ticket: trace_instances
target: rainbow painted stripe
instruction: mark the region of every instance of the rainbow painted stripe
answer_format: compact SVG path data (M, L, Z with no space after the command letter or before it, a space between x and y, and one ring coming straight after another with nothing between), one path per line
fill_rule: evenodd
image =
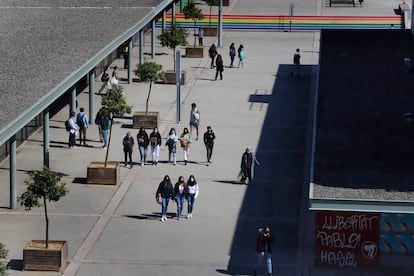
M309 30L332 29L388 29L392 26L397 29L404 28L403 19L401 16L292 16L292 17L284 15L279 16L251 15L223 14L223 29L244 30L284 30L288 29L297 30ZM177 25L181 27L190 28L194 27L193 21L185 19L183 14L177 14L176 19ZM210 19L208 13L203 20L197 22L197 26L208 26ZM218 14L211 14L211 25L217 26L218 22ZM171 15L167 15L166 25L169 27L171 22ZM159 18L155 25L161 28L162 22Z

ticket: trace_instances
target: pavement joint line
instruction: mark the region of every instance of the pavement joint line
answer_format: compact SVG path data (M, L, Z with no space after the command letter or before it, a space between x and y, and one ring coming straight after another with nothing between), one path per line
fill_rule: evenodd
M88 217L99 217L102 215L100 214L91 214L73 213L48 213L48 216L69 216ZM13 211L1 212L0 210L0 216L3 215L14 215L33 216L44 216L44 213L23 212Z
M64 272L63 276L75 275L81 264L103 231L104 231L105 227L110 220L127 192L132 184L134 179L138 174L139 169L132 169L129 173L124 179L123 183L120 186L104 210L101 217L97 221L75 254L72 260Z
M193 261L164 261L160 262L159 260L122 260L118 259L104 260L99 260L87 259L83 261L83 263L92 264L131 264L144 265L155 266L153 265L160 266L169 265L182 266L205 267L214 267L218 266L227 267L227 262L222 262L200 263L196 263Z

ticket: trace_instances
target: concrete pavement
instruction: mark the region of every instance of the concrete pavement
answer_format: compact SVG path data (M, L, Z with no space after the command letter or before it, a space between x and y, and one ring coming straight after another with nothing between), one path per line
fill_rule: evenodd
M188 125L191 102L196 102L201 113L201 134L210 124L217 135L211 166L206 166L205 148L201 141L194 141L190 150L190 162L186 167L180 162L176 167L166 163L168 153L166 147L162 147L158 166L121 168L122 183L120 187L85 185L86 168L90 161L104 161L105 155L98 140L97 127L92 125L88 133L90 147L82 147L70 151L66 145L68 138L63 124L67 114L66 108L51 119L51 170L63 173L70 193L60 201L50 205L50 239L68 240L70 264L63 275L106 275L250 275L255 261L254 244L258 227L268 223L272 229L275 240L273 259L275 275L310 275L313 254L311 217L306 216L306 174L307 146L309 102L314 82L314 67L318 59L318 34L311 32L224 32L222 48L218 50L225 60L224 80L214 81L215 70L210 69L207 55L202 59L182 59L182 66L190 80L182 89L182 121L175 123L175 86L154 84L150 102L150 111L159 111L161 120L160 129L163 139L172 126L180 133ZM41 208L27 213L20 207L15 210L8 210L8 193L0 193L0 239L10 251L8 256L14 269L20 267L23 247L30 239L42 239L44 235L44 220ZM170 201L169 210L170 220L159 222L160 207L154 200L155 189L166 173L175 182L181 174L186 177L193 173L200 185L200 195L196 202L193 219L175 220L176 204ZM17 151L18 195L25 191L23 181L30 170L42 168L42 132L39 131ZM288 1L258 1L236 0L224 12L268 14L271 8L284 13L289 9ZM260 164L255 170L255 181L253 185L241 185L236 181L241 155L248 145L255 152ZM113 129L109 160L123 162L122 139L128 129L136 136L137 130L130 130L131 119L117 119ZM135 82L131 84L122 83L129 104L133 105L133 111L143 111L149 85ZM246 57L245 68L229 68L228 46L232 43L245 45ZM296 10L307 14L332 13L320 1L298 1ZM300 48L302 53L302 78L290 77L292 57L295 48ZM158 46L155 61L172 70L172 51ZM0 178L3 190L8 188L8 160L1 164ZM11 270L9 275L60 275L53 272L34 272ZM89 94L85 91L78 96L79 106L87 106ZM206 47L216 42L215 38L204 37ZM146 52L150 51L149 37L146 37ZM138 60L138 51L134 49L134 65ZM177 149L178 161L182 160L182 150ZM139 152L134 148L134 161L138 160ZM123 59L112 64L122 68ZM121 77L126 77L126 71L121 69ZM343 12L357 9L345 7Z

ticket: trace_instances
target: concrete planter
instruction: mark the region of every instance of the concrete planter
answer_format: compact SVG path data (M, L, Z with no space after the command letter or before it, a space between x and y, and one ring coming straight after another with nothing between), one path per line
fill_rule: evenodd
M26 246L23 250L23 269L26 270L49 271L63 271L67 264L68 254L68 241L49 241L49 248L46 248L46 240L31 240Z
M204 47L200 46L195 46L197 47L186 47L186 57L191 58L203 58L204 56Z
M148 112L147 114L144 112L135 112L133 115L133 128L138 130L141 126L145 129L152 129L156 127L158 127L159 119L159 112ZM174 84L175 82L175 77L174 79Z
M204 36L208 37L212 37L217 36L218 31L218 27L216 26L204 26L203 28L204 32Z
M87 184L91 184L112 185L120 185L120 167L119 162L115 162L111 161L112 162L107 162L107 166L105 168L105 162L92 162L88 165L87 172Z
M164 83L167 84L176 84L176 71L172 70L167 70L163 73L165 73L165 79ZM186 74L186 73L187 72L183 71L181 73L181 83L179 84L183 85L185 84Z

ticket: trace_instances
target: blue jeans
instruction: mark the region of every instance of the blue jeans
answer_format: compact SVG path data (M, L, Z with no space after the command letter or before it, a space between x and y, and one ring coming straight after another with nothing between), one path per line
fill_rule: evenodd
M170 198L166 198L162 197L162 215L165 216L167 215L167 211L168 205Z
M139 146L139 147L141 162L142 163L146 161L147 154L147 150L148 148L143 146Z
M108 134L109 130L102 130L103 140L104 142L104 146L102 147L107 147L108 145Z
M256 271L262 263L264 258L266 258L267 270L267 271L270 275L272 272L272 262L271 253L268 253L268 252L263 255L261 253L257 253L257 258Z
M185 196L182 194L177 194L176 198L177 208L177 217L180 218L181 216L184 203Z
M192 213L194 205L195 199L195 195L193 194L189 194L187 199L188 201L188 212L189 214Z

